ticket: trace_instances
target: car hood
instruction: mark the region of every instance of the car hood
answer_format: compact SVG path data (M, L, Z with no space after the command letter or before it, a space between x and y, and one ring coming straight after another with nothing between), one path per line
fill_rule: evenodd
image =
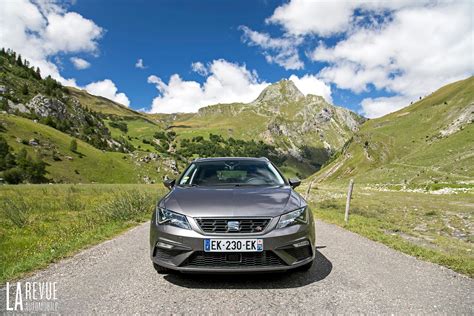
M299 194L293 191L289 186L279 187L225 187L221 188L213 187L179 187L177 186L166 196L160 201L160 206L182 214L194 217L251 217L260 216L271 217L278 216L301 206L303 202Z

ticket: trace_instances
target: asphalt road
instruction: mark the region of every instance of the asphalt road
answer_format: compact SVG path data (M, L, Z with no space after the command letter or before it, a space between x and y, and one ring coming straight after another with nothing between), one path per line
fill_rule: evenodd
M115 239L86 250L69 259L59 262L23 281L57 282L57 307L59 312L65 314L99 314L164 313L265 314L282 313L286 314L359 313L421 313L474 314L474 280L437 265L423 262L395 251L335 226L318 221L317 226L318 251L316 263L310 271L283 274L236 276L163 275L156 274L149 259L148 248L148 223L131 230ZM5 310L5 288L1 288L0 297L1 312Z

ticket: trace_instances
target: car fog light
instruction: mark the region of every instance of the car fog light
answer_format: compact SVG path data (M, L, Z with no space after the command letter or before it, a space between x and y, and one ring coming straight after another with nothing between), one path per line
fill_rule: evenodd
M171 249L175 246L161 242L158 242L156 245L157 247L165 249Z
M302 247L309 245L309 241L307 240L305 240L294 244L293 245L295 248Z

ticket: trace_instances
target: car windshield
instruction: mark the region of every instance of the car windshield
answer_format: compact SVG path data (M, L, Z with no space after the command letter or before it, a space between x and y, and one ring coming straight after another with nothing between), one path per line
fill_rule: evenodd
M228 185L241 186L267 186L284 185L285 183L280 174L271 163L263 161L229 160L221 160L215 161L195 162L188 168L179 181L179 185L184 186L224 186Z

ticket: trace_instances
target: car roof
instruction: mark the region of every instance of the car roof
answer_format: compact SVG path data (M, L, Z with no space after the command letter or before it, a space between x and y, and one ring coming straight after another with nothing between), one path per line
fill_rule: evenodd
M258 157L260 158L254 157L210 157L208 158L198 158L193 161L196 162L203 162L222 161L234 160L247 161L262 161L269 162L269 159L265 157Z

